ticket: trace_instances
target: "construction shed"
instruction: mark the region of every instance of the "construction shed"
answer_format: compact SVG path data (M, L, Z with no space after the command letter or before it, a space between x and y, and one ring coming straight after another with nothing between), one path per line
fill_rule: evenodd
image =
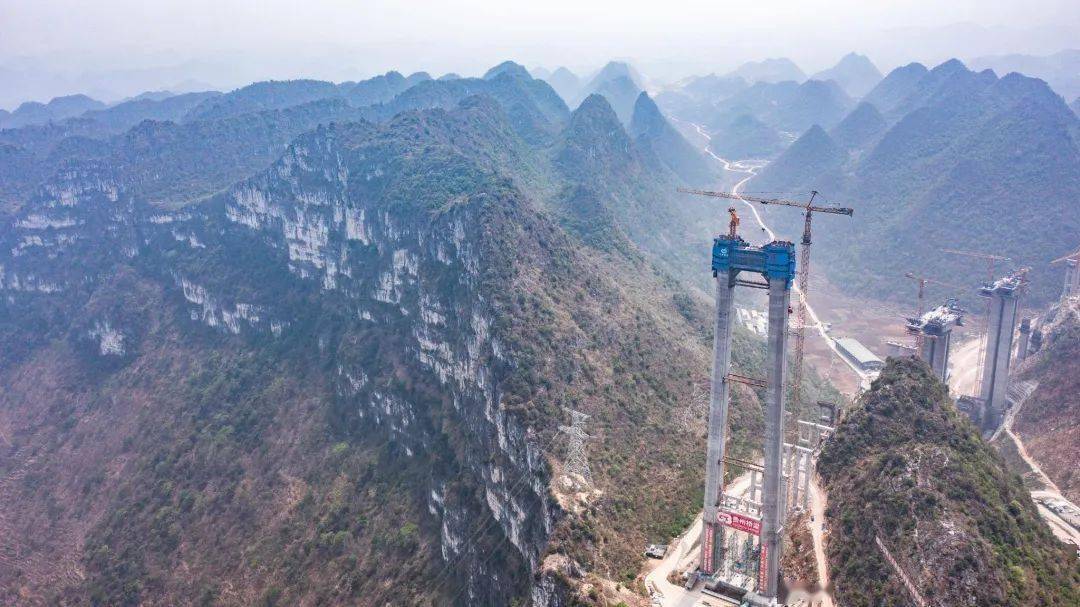
M836 340L837 346L843 354L851 359L864 371L874 371L883 369L885 362L857 340L853 338L847 337Z

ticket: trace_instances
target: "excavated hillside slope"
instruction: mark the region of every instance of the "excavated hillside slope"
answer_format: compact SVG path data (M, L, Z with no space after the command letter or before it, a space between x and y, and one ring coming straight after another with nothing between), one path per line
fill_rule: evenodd
M1037 382L1036 388L1024 403L1014 422L1014 430L1021 438L1029 454L1038 462L1040 467L1069 499L1075 503L1080 502L1080 471L1077 464L1080 459L1080 301L1074 298L1053 307L1040 325L1040 348L1022 367L1018 380Z

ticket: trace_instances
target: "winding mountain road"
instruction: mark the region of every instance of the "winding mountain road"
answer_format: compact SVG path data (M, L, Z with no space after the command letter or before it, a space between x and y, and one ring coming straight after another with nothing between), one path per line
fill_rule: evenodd
M739 193L744 185L757 175L757 171L765 166L766 162L749 162L743 161L731 162L719 156L709 149L707 144L712 138L699 124L672 118L677 121L692 126L706 141L704 152L722 165L726 171L747 174L733 186L731 192L749 209L757 224L767 237L762 243L776 240L776 234L764 220L757 208L750 202L740 197ZM800 300L805 304L811 327L821 338L834 355L850 368L864 383L872 379L872 375L859 369L854 362L840 352L833 339L829 337L825 325L820 319L813 307L797 285L793 285L793 290ZM744 238L749 235L743 234Z

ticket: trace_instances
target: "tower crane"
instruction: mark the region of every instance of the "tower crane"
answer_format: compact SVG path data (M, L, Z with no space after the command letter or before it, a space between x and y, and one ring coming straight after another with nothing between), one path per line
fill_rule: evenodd
M917 300L917 305L915 318L921 318L924 312L924 300L925 288L927 284L935 284L947 287L959 289L963 289L963 287L949 283L925 277L911 272L907 272L904 277L917 281L918 285ZM923 333L915 333L915 343L916 351L921 356L923 341Z
M803 373L803 364L805 341L805 330L807 311L812 214L816 212L849 216L853 215L853 209L835 205L813 206L814 199L818 196L818 191L811 191L809 200L805 202L769 198L715 191L691 189L679 187L678 191L682 193L750 202L757 202L764 205L779 205L799 208L805 210L804 229L798 269L798 283L797 288L800 294L800 300L797 314L796 335L793 366L792 401L797 406L800 396Z
M1008 257L964 250L950 249L942 249L942 252L986 260L988 269L987 280L988 283L993 282L994 276L995 266L997 262L1007 262L1012 260ZM987 344L987 339L983 339L980 343L976 376L976 385L981 385L984 362ZM987 299L986 309L984 315L984 326L988 331L991 308L991 300Z

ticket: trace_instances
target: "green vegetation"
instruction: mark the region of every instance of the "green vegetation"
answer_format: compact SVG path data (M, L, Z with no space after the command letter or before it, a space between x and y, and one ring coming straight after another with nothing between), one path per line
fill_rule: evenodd
M945 388L922 363L912 359L890 359L885 370L842 423L820 456L819 466L829 497L827 516L831 530L828 554L838 600L846 605L898 606L911 604L910 595L874 543L879 537L927 601L940 604L1014 605L1076 605L1080 578L1072 553L1049 533L1019 478L1006 471L1002 458L981 440L976 429L956 409Z
M845 151L839 158L834 146L821 143L810 153L793 146L752 181L752 189L800 192L819 190L826 199L856 209L851 221L821 223L814 232L817 259L834 284L852 293L910 301L911 290L901 278L908 270L971 288L960 294L974 308L976 283L985 279L985 264L979 259L941 253L942 248L962 249L1009 256L1014 266L1030 266L1032 302L1049 302L1060 293L1060 269L1047 267L1049 261L1075 249L1080 223L1072 209L1080 194L1080 120L1044 82L1013 73L999 79L988 72L974 73L954 59L928 71L916 64L895 70L867 98L888 120L887 130L865 105L848 117L862 125L848 124L834 132ZM776 214L773 220L785 237L800 233L801 225L789 214Z

